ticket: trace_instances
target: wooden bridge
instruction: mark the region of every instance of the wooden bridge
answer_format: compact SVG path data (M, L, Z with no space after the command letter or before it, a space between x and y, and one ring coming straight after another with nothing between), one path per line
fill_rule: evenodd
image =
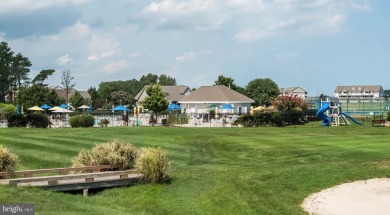
M78 167L72 168L62 168L46 169L32 170L8 172L0 172L0 177L13 177L8 179L0 179L0 184L14 186L35 186L54 191L64 191L83 190L83 195L88 196L88 189L105 188L130 185L135 183L141 175L136 173L134 169L119 171L106 171L111 166L105 165L101 165L99 166ZM58 174L60 175L40 176L44 174ZM92 171L89 173L73 173L76 172L84 172L86 171ZM18 176L22 178L13 178Z

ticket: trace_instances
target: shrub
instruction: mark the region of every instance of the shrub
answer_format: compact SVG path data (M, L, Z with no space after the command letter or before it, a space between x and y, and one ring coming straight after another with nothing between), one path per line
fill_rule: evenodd
M240 124L244 127L250 127L271 126L282 126L283 124L282 117L280 112L270 111L261 111L259 112L255 112L255 114L253 115L243 115L238 118L234 123L236 125Z
M49 124L49 120L47 116L47 115L40 113L34 113L26 116L26 118L29 124L29 126L37 128L47 128Z
M390 111L386 113L388 114L387 115L386 120L389 121L390 121Z
M143 149L141 153L137 159L135 164L137 172L142 174L142 178L144 182L160 183L169 180L168 172L170 165L167 156L161 149L147 148Z
M188 124L188 116L184 114L169 114L167 119L167 123L170 124Z
M17 155L13 153L6 148L1 145L0 146L0 172L7 172L14 171L16 168L18 161L19 160Z
M19 115L14 114L14 115L9 116L8 121L8 127L26 127L28 123L28 122L27 118L23 115L17 114Z
M12 104L8 104L0 103L0 108L2 108L1 112L3 119L7 119L12 115L16 113L16 107Z
M90 115L82 114L84 115L77 115L70 117L69 122L72 128L73 127L75 128L80 127L93 127L94 123L94 117Z
M104 126L107 127L107 126L110 122L108 119L104 118L105 119L101 120L102 121L98 124L102 127Z
M129 168L129 166L133 165L138 154L138 150L131 144L125 142L118 139L116 139L106 143L100 144L95 145L90 151L82 151L72 160L73 164L73 167L89 166L102 165L110 165L110 169L114 169L121 170Z

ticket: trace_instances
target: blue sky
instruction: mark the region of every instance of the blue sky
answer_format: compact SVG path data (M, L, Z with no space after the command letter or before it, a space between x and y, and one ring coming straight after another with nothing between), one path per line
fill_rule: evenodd
M137 79L146 73L166 74L176 78L178 84L197 88L206 85L212 85L219 75L232 77L238 85L244 86L250 81L257 78L271 78L281 87L301 86L307 90L310 96L316 96L322 93L331 95L337 85L381 85L386 89L390 89L389 79L390 57L390 14L390 1L380 0L189 0L182 1L176 0L118 0L112 1L92 0L0 0L0 40L8 42L11 48L29 58L33 63L31 75L33 78L41 69L55 69L56 73L46 82L52 85L60 85L60 75L62 70L70 70L75 78L76 89L85 90L92 86L98 87L99 83L106 81Z

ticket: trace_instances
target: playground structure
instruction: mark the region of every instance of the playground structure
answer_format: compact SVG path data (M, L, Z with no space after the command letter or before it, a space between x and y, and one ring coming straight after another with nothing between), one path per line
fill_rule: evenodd
M341 104L338 99L332 97L326 96L321 100L321 108L317 111L316 115L322 120L322 126L338 126L343 125L347 126L351 123L346 119L348 119L357 124L362 125L363 125L363 123L359 121L358 121L354 118L346 113L342 112L341 105Z

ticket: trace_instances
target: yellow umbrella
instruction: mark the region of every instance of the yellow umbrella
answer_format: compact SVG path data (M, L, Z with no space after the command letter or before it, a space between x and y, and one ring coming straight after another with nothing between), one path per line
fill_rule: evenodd
M253 115L254 114L254 110L253 106L251 106L250 111L250 115Z
M45 110L37 106L33 106L33 107L28 108L28 110L39 111L43 111Z
M53 111L61 109L59 106L55 106L55 107L48 109L51 111Z

